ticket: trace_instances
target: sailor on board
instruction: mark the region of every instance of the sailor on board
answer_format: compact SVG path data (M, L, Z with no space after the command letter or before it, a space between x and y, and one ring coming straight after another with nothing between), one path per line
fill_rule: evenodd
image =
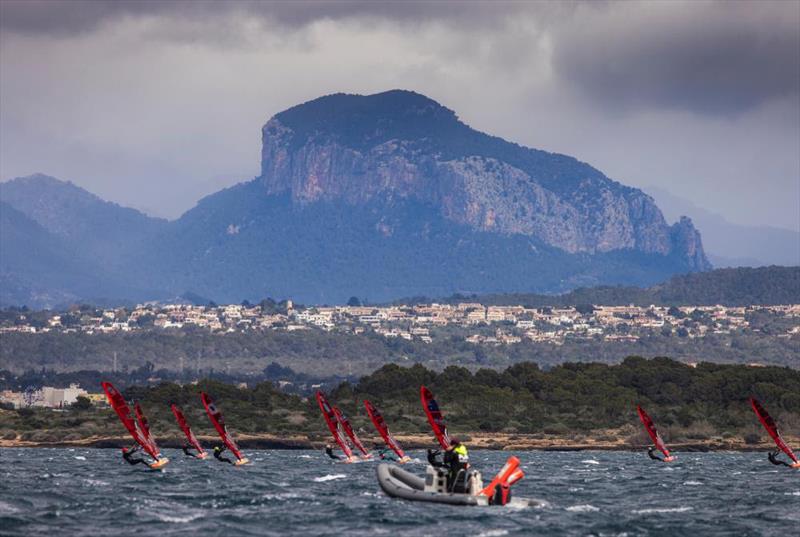
M329 444L328 443L325 447L325 453L332 459L336 460L340 460L343 458L333 453L333 447Z
M139 448L138 446L134 446L131 448L122 448L122 455L125 461L131 465L142 464L148 464L146 460L141 457L133 457L134 454L138 452Z
M230 459L221 455L227 449L224 445L222 446L215 446L213 450L213 454L215 458L221 462L229 463L230 465L235 463Z
M381 445L377 444L373 444L373 450L377 452L379 459L387 461L391 461L393 462L399 460L388 452L391 451L386 447Z
M647 452L649 457L653 460L664 462L664 459L656 454L656 448L652 446L649 446Z
M768 456L768 460L774 465L781 465L791 467L791 464L777 458L778 457L780 453L778 452L769 452Z
M186 456L188 456L194 458L200 458L199 453L195 453L191 451L196 449L190 445L191 444L185 442L182 446L182 450Z

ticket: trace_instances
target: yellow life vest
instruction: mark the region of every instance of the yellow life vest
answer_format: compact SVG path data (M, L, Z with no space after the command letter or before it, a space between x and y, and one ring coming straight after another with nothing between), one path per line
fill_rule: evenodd
M467 449L465 445L461 444L455 447L453 451L457 454L459 458L459 462L464 463L468 462L469 458Z

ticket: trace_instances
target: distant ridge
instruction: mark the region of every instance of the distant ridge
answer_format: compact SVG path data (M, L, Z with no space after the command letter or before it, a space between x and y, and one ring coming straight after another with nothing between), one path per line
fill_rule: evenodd
M554 307L584 305L627 305L632 304L640 306L656 305L665 306L695 305L700 306L718 305L729 306L800 304L800 267L769 266L754 268L747 267L716 269L708 272L675 276L664 282L647 288L627 286L601 286L589 288L579 288L565 294L551 295L517 293L478 295L466 295L458 294L444 298L412 297L398 300L393 303L453 303L475 301L490 305L522 305L528 307Z

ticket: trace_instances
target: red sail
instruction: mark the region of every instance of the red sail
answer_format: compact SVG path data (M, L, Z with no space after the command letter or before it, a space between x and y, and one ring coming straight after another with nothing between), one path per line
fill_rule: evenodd
M377 430L383 439L386 445L395 452L400 459L405 458L405 455L401 447L391 435L384 419L376 407L369 401L365 399L364 404L371 420Z
M335 441L348 458L352 457L352 451L345 440L339 428L337 419L334 411L321 391L317 391L316 396L321 411L328 427Z
M655 445L666 457L670 457L670 453L658 432L652 420L642 407L637 405L637 410L639 417L650 437Z
M370 453L365 448L362 443L353 430L347 418L339 408L334 406L333 409L337 420L347 436L363 455L367 455Z
M188 442L200 455L204 454L204 450L195 436L181 410L174 404L172 404L171 409L181 429L185 435Z
M421 401L428 420L439 443L444 450L450 448L450 440L442 413L431 391L424 386L421 386L420 391Z
M205 393L201 391L201 399L205 408L207 415L217 431L221 439L230 452L234 454L239 460L244 459L235 442L228 432L222 414L216 407L212 399Z
M123 396L120 393L110 382L102 382L101 384L108 399L110 404L115 411L122 423L136 442L152 457L158 461L158 452L153 449L143 436L135 419Z
M149 423L138 402L134 404L134 409L138 425L144 439L150 447L150 449L160 457L161 454L150 432Z
M759 401L754 398L750 398L751 405L759 420L777 445L794 463L798 463L798 459L790 448L783 439L778 428L776 423Z

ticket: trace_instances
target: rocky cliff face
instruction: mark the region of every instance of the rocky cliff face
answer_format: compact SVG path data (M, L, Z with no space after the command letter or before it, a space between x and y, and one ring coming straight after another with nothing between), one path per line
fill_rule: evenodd
M294 202L301 205L322 201L338 201L359 206L377 201L389 204L407 199L436 206L443 217L476 230L533 237L569 253L596 253L629 250L665 255L679 254L689 259L694 270L709 269L698 234L688 219L669 227L653 199L638 189L626 187L609 179L595 169L570 157L526 148L477 132L460 122L452 111L421 95L404 91L392 91L371 96L331 95L297 106L275 116L263 127L262 170L260 179L268 194L289 194Z

